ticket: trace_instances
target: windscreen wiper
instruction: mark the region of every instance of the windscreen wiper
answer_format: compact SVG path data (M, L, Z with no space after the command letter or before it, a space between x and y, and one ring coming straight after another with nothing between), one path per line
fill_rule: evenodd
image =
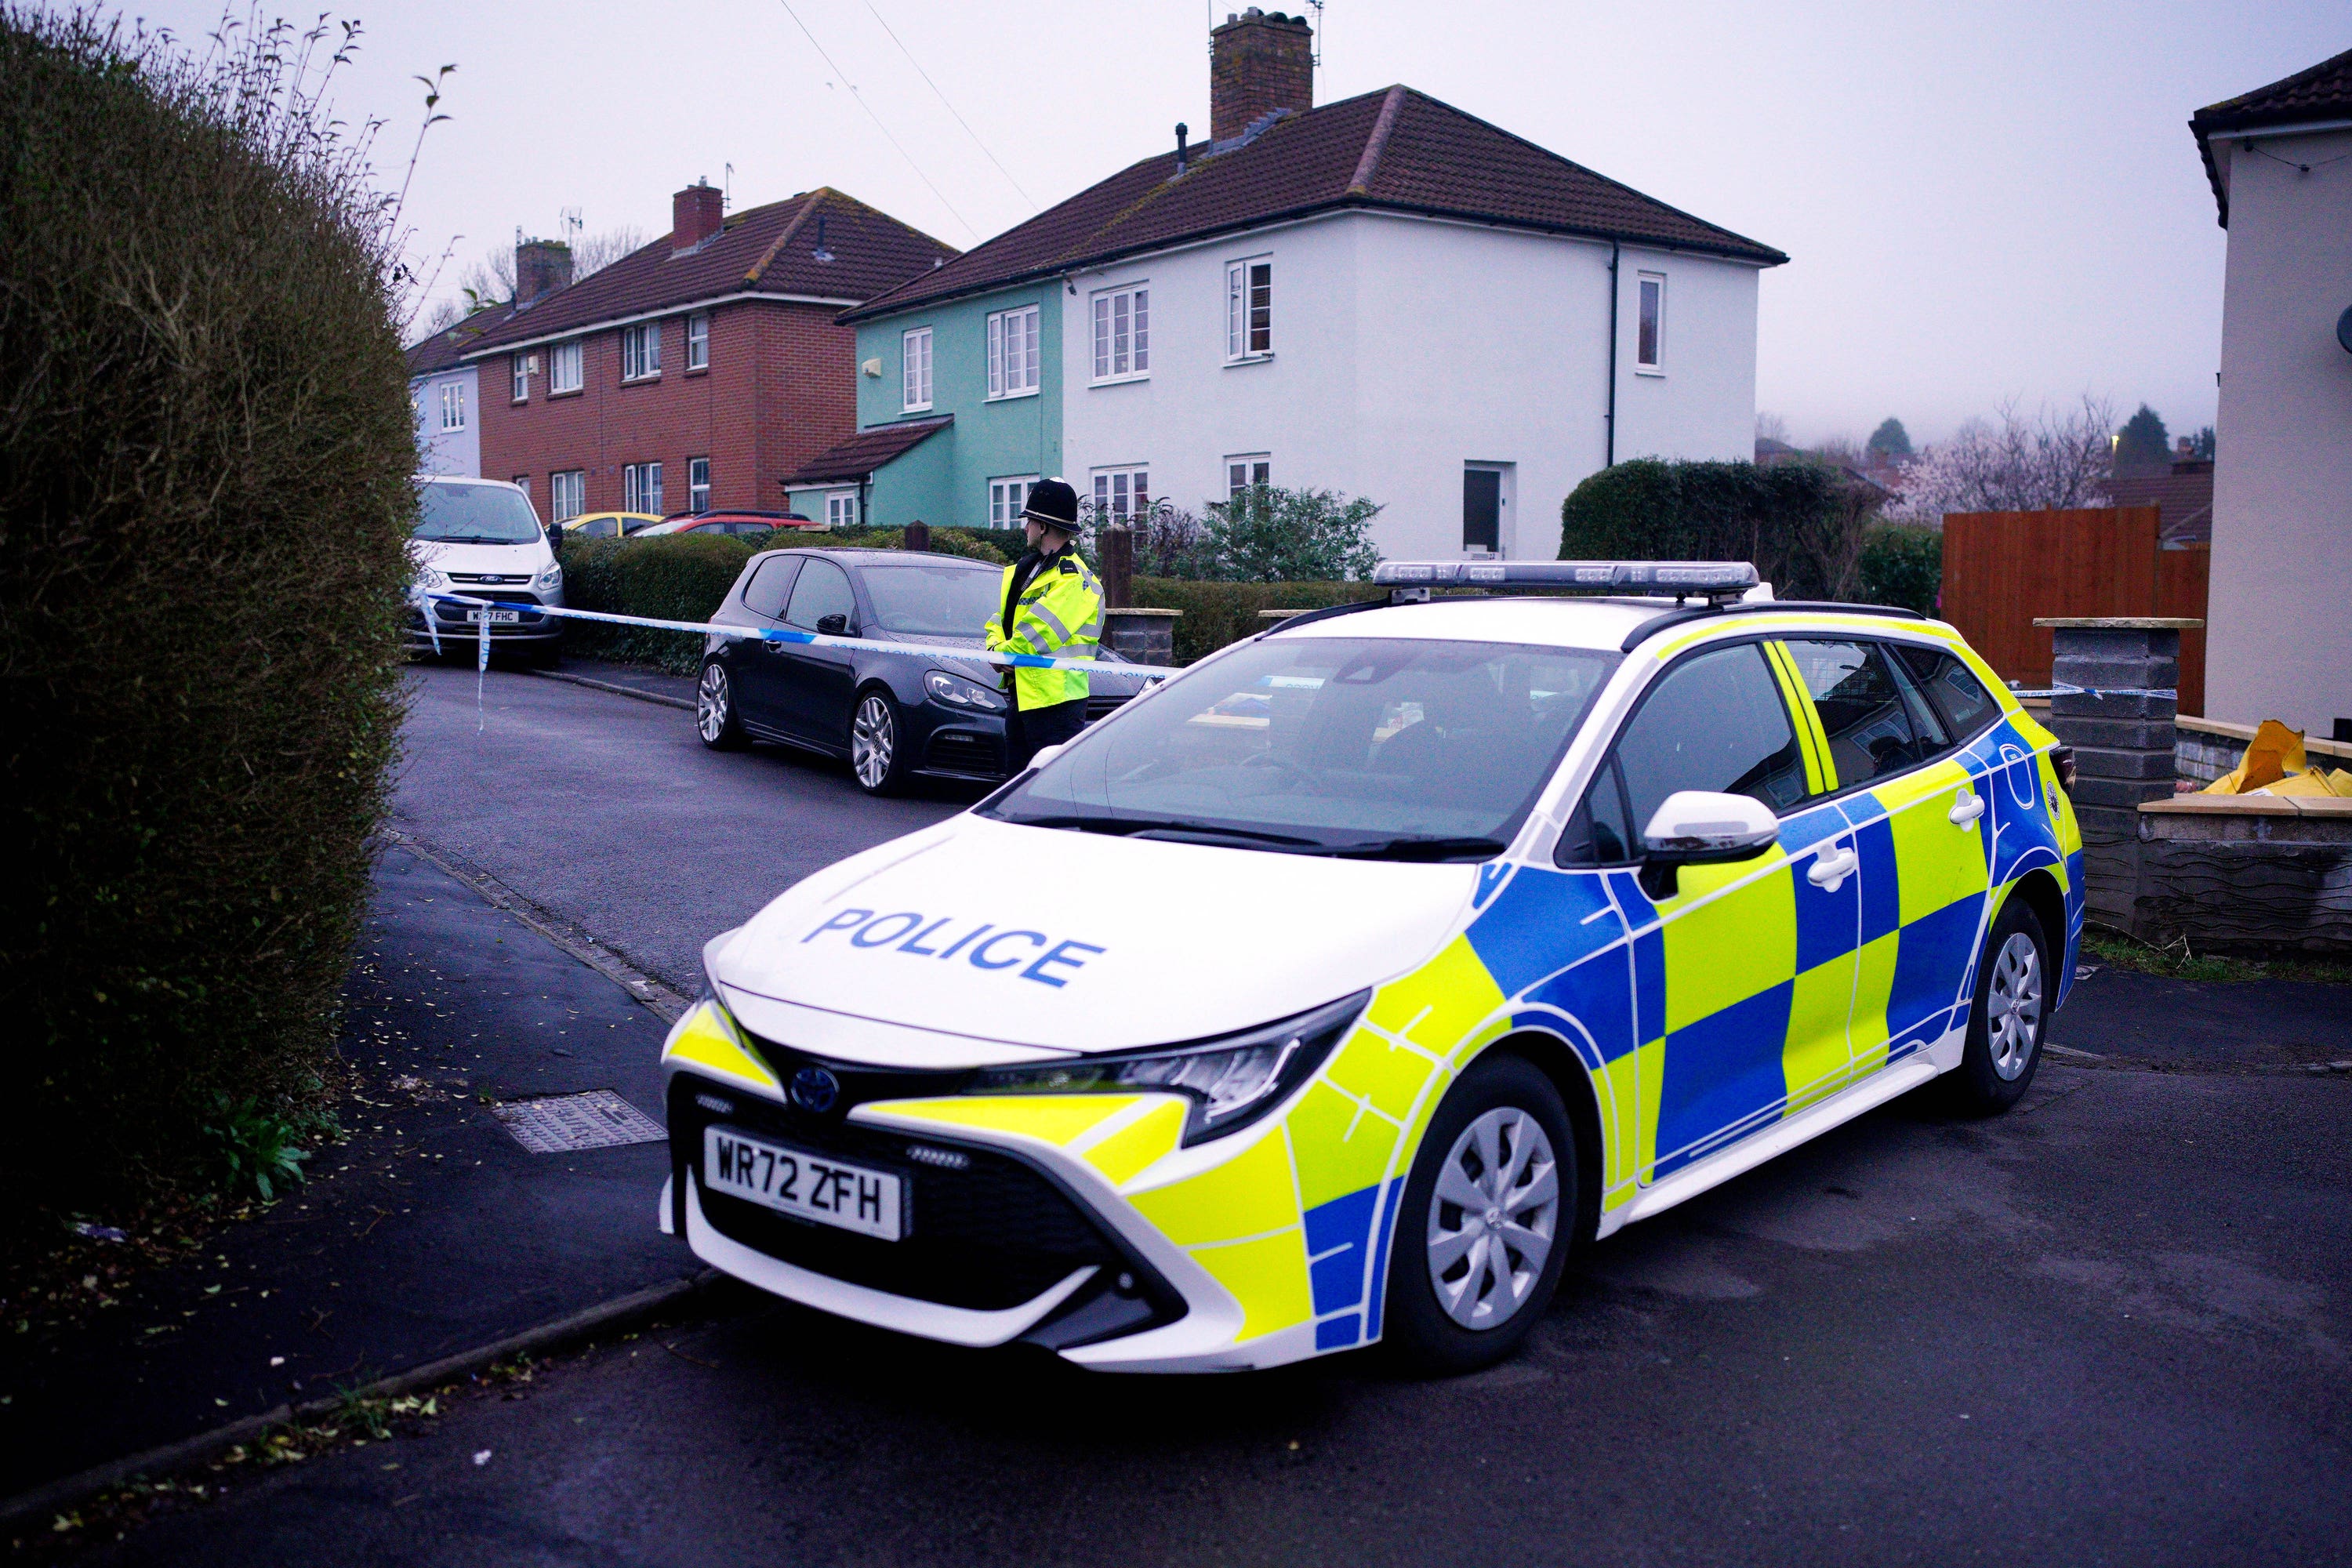
M1337 846L1327 851L1337 858L1423 861L1483 860L1500 854L1509 847L1506 842L1485 837L1435 837L1402 836L1395 837Z
M1329 851L1330 845L1315 838L1234 826L1167 818L1106 817L1076 814L1009 819L1018 825L1101 833L1116 836L1207 841L1219 840L1248 843L1320 853Z

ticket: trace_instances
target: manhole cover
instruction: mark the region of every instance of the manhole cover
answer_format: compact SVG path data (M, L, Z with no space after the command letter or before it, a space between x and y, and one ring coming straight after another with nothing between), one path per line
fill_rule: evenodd
M518 1142L532 1152L551 1153L664 1141L665 1130L612 1089L597 1090L502 1103L492 1110Z

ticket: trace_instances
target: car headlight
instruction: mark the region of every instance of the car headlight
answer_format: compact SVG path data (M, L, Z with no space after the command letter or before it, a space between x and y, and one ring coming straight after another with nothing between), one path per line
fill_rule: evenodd
M1360 1016L1372 994L1368 990L1329 1005L1241 1034L1168 1050L979 1070L964 1092L975 1094L1122 1092L1180 1092L1193 1101L1181 1142L1191 1145L1247 1125L1275 1107L1316 1071Z
M926 688L932 697L950 706L990 711L1003 710L1006 701L1001 693L970 679L941 669L931 669L925 676Z
M446 573L430 567L420 567L415 571L415 584L418 589L427 592L440 592L447 589L450 580Z
M562 570L560 563L551 563L533 579L533 588L547 592L561 586L562 580Z

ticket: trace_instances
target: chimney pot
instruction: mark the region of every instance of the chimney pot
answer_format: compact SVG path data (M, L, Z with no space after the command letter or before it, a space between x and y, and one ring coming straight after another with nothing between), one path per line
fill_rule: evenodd
M1176 123L1174 130L1176 147L1176 173L1181 175L1185 171L1187 164L1187 141L1189 131L1187 123L1180 121Z
M1300 114L1313 108L1313 41L1310 26L1304 18L1266 13L1254 6L1213 31L1211 140L1221 142L1238 136L1266 114L1281 109Z
M673 253L686 251L719 232L723 226L722 193L709 185L706 178L675 194L673 200L673 229L671 238Z

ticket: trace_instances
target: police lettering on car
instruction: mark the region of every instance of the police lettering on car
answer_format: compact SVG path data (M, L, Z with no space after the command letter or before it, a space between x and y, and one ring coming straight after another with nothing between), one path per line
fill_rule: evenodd
M673 1163L661 1217L707 1263L782 1296L896 1330L971 1346L1025 1340L1089 1367L1167 1371L1257 1368L1377 1343L1424 1368L1466 1370L1506 1355L1538 1320L1575 1253L1871 1108L1932 1080L1966 1113L2000 1110L2023 1094L2074 968L2084 897L2070 758L1949 626L1879 607L1771 603L1740 563L1389 563L1391 599L1298 618L1197 663L966 813L821 870L705 948L709 994L671 1031L664 1053ZM1035 652L1058 637L1030 613L1031 581L1006 581L1013 628Z

